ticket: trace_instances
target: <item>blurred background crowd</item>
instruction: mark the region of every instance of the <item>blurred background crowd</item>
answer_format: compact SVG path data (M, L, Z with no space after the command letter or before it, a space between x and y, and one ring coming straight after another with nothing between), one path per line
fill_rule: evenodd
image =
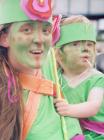
M100 71L104 73L104 0L55 0L54 7L54 12L53 10L54 15L58 15L60 14L64 16L64 17L68 17L72 15L83 15L85 16L92 21L96 28L97 36L97 42L96 47L97 51L96 62L96 68Z

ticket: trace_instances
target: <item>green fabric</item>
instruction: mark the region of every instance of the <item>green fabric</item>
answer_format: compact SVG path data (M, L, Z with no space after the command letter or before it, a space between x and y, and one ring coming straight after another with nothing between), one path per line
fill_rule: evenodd
M55 47L58 48L59 48L63 45L67 44L68 43L75 42L73 41L87 40L96 42L96 31L93 25L92 24L84 23L74 23L70 24L61 26L61 33L60 40L57 42Z
M73 103L71 104L81 103L87 101L88 95L88 94L92 88L97 87L104 88L104 76L103 74L98 72L97 74L95 69L95 73L92 73L94 74L82 82L77 86L73 88L71 87L70 86L65 79L62 74L61 70L59 70L60 83L61 83L63 93L66 98L69 102L70 104ZM102 140L104 139L104 135L101 135L94 132L88 130L84 130L83 132L85 136L85 140ZM99 122L104 122L104 99L103 102L99 111L96 115L88 118L90 120L96 121Z
M91 131L85 130L84 133L85 136L85 140L104 140L104 135L99 134L95 134L97 133Z
M65 117L65 119L67 127L69 140L73 137L78 134L82 134L82 132L78 119L75 118ZM53 70L53 63L51 55L51 52L49 52L48 56L48 60L47 58L45 65L44 63L43 72L43 73L45 77L46 78L53 81L55 83L54 75ZM59 140L58 138L57 140Z
M61 127L60 117L56 112L54 108L53 102L53 98L48 96L42 96L41 99L37 115L36 120L34 121L32 126L30 130L26 139L27 140L54 140L52 139L57 140L64 140L63 137L63 135ZM26 103L29 92L28 90L23 90L23 95L24 103Z
M9 23L13 22L22 21L29 20L29 19L25 14L20 7L20 0L1 0L0 3L0 24Z
M48 53L47 58L43 66L42 65L42 70L43 74L46 79L51 80L55 83L55 80L53 70L54 66L53 65L53 60L51 54L51 48L50 51Z
M88 95L88 94L92 88L97 87L99 87L104 88L104 76L103 74L98 72L97 74L96 72L96 69L93 73L93 75L88 78L82 82L77 86L74 88L70 87L67 82L62 75L61 72L59 72L60 82L62 86L62 90L64 95L69 102L70 103L79 103L87 101ZM99 111L95 116L91 117L89 117L89 120L104 122L104 100ZM96 73L96 74L94 74L94 72Z
M41 98L41 102L39 107L37 117L35 121L34 121L32 126L26 139L27 140L34 140L32 139L39 140L64 140L63 135L62 128L61 130L61 125L60 116L56 113L53 103L53 98L48 96L42 96ZM69 140L77 134L82 134L82 133L78 120L73 118L65 117L66 122L68 131L68 136ZM26 102L28 94L28 91L24 90L24 95L23 93L24 97L23 95L24 99L24 102Z
M34 140L32 139L37 140L63 140L63 136L61 128L61 124L59 115L56 113L53 105L53 101L52 97L46 96L42 96L41 99L41 103L39 108L38 111L37 117L35 121L34 121L30 131L26 139L27 140Z
M0 24L11 23L13 22L24 21L30 20L28 16L26 16L26 15L22 9L21 8L20 4L20 0L1 0L0 3ZM49 18L49 22L52 22L51 18L50 20Z
M23 101L25 104L28 98L29 91L25 89L23 91Z

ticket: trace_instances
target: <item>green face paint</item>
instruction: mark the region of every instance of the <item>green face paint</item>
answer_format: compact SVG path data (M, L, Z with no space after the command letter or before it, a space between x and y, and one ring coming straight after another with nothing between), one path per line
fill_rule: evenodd
M80 46L81 50L80 48L82 54L83 51L83 47L84 48L81 40Z
M89 61L90 63L94 63L95 55L95 44L91 41L76 41L65 45L61 48L60 48L62 51L62 56L63 62L65 67L67 67L67 69L74 70L76 71L80 69L89 67L88 62Z
M8 45L10 46L9 49L9 58L12 64L15 68L19 70L21 69L23 70L27 68L28 69L40 68L42 64L43 64L45 60L49 49L51 45L51 37L52 39L51 32L51 26L48 22L28 21L29 22L25 22L13 23L10 28L8 36Z
M95 59L95 51L96 35L96 31L92 24L84 23L73 23L69 24L61 26L61 33L60 40L57 42L55 47L60 49L62 52L62 54L63 66L62 66L64 70L67 69L67 71L78 72L78 71L82 71L89 67L89 63L91 63L93 66Z

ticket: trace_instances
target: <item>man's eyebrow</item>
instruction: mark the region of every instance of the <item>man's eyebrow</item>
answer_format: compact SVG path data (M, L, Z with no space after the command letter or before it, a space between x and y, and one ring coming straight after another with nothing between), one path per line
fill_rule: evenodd
M48 26L52 26L52 24L48 22L43 22L43 25Z

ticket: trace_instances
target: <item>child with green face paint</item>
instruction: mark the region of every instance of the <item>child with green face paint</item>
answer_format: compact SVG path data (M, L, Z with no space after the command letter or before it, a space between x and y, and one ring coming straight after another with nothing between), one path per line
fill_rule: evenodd
M11 0L2 0L0 3L0 140L60 140L64 140L61 125L60 117L58 113L56 113L53 103L53 84L50 80L45 80L41 72L41 68L45 61L47 56L48 51L51 45L51 33L52 25L50 17L51 17L51 0L13 0L11 4Z
M56 99L55 102L56 109L59 114L63 116L68 116L72 117L79 118L82 128L84 128L83 131L86 140L99 140L104 139L104 99L103 101L104 93L104 75L93 68L95 59L95 49L96 39L95 30L93 26L87 18L82 16L73 16L69 18L67 18L62 20L61 25L61 30L60 28L61 34L60 39L56 44L56 56L59 66L58 71L59 69L59 77L62 91L67 101L65 100Z

